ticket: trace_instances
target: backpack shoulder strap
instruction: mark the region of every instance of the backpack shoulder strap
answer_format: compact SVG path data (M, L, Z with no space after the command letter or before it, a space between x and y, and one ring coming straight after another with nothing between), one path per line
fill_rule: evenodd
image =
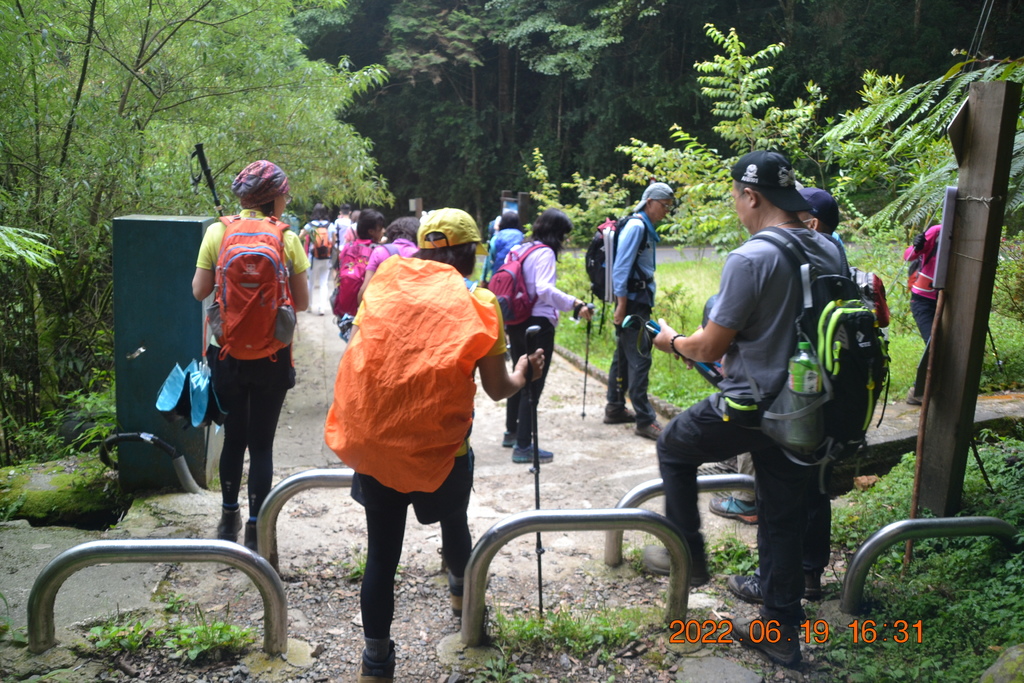
M813 279L809 262L805 253L798 241L783 229L772 226L760 231L750 238L768 242L776 246L782 253L798 276L801 283L803 295L803 309L809 309L813 307L813 301L811 289L811 283Z
M551 248L542 243L538 242L522 252L510 251L510 255L514 257L515 260L520 261L524 261L532 253L536 250L544 247Z

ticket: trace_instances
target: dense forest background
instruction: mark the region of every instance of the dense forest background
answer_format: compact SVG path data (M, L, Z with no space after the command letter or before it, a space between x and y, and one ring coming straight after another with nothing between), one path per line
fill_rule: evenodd
M651 143L671 144L669 126L676 124L714 148L727 146L711 129L717 122L698 86L695 64L717 55L718 47L705 35L704 24L711 23L724 32L733 27L752 53L776 42L785 44L769 84L776 102L787 103L806 94L805 83L815 81L826 98L818 114L821 123L859 105L864 71L903 76L908 85L936 79L964 57L954 53L972 49L972 56L1018 57L1024 25L1021 1L933 0L768 0L703 2L615 0L351 0L345 8L299 12L294 24L311 58L363 66L382 63L389 71L389 83L358 98L339 114L374 143L374 153L396 199L395 211L405 212L407 198L422 197L427 207L459 205L488 220L497 209L500 190L531 190L524 171L534 148L541 149L552 177L564 181L572 172L598 177L626 172L632 161L614 148L636 138Z
M0 89L0 464L54 456L54 426L69 413L97 416L113 406L111 219L130 214L212 215L207 189L193 186L189 152L203 142L221 198L232 212L231 180L250 160L272 159L288 172L301 220L316 201L382 207L390 219L408 213L408 199L422 198L427 209L450 205L468 209L483 225L498 212L501 190L530 192L536 207L559 206L572 216L582 239L604 217L632 204L652 175L674 185L677 207L661 229L673 243L729 248L745 237L728 202L727 161L752 148L777 147L794 159L803 178L835 193L844 209L843 236L890 251L937 217L943 186L955 182L957 169L942 130L977 80L1024 80L1024 0L708 0L702 3L664 0L207 0L6 0L0 4L0 70L8 75ZM995 306L1024 321L1024 250L1003 259ZM1024 201L1024 126L1019 119L1008 200L1007 235L1020 233Z

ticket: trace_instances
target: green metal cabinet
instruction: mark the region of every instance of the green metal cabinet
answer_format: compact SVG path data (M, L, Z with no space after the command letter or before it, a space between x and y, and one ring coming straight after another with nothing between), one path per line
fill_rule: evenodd
M176 361L184 367L194 358L199 360L205 349L203 304L194 299L191 288L197 255L205 230L217 219L208 217L132 215L113 219L114 340L117 418L121 432L149 432L167 441L184 455L192 476L200 486L207 487L219 449L219 433L212 428L197 429L169 423L155 408L157 392ZM129 491L180 486L170 459L163 451L145 443L122 443L118 445L119 477L122 490Z

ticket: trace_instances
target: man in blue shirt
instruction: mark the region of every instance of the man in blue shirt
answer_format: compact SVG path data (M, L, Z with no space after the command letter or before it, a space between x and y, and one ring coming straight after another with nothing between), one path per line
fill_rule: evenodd
M622 324L627 316L634 316L642 321L650 320L656 289L654 275L656 267L655 246L660 240L654 227L669 214L674 202L673 189L665 183L655 182L646 188L630 219L620 228L612 269L613 291L616 301L614 321L616 327L617 345L610 369L604 422L611 425L636 421L635 434L656 440L662 431L647 396L648 379L651 362L649 341L643 335L643 323L625 328ZM626 409L625 400L627 392L634 410ZM638 348L638 340L647 347Z

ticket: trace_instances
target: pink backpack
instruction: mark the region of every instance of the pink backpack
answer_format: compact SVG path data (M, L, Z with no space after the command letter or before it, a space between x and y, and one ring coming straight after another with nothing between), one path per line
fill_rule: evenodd
M525 322L530 316L536 297L529 295L523 271L523 264L526 258L536 250L547 246L539 243L521 252L513 251L509 252L508 260L497 269L486 287L497 297L501 309L505 325L515 325Z
M338 284L333 303L333 313L338 316L349 315L355 315L358 308L358 293L365 278L367 263L375 245L366 241L358 241L345 244L341 249L339 253Z

